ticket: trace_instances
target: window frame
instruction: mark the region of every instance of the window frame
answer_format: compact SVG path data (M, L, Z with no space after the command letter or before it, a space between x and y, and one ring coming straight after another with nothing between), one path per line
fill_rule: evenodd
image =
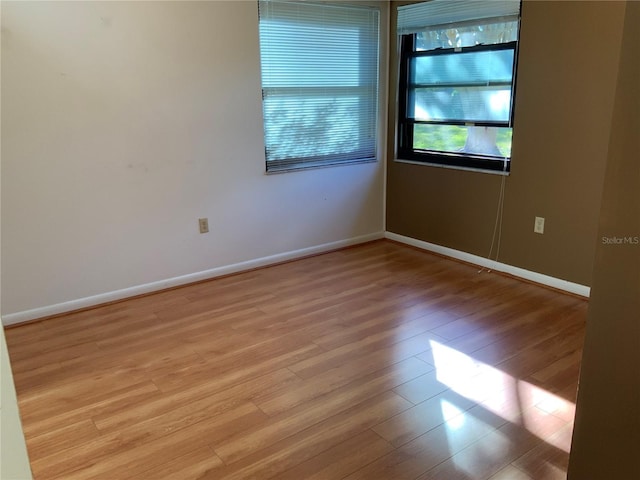
M265 151L265 174L275 174L346 165L378 162L380 153L380 134L381 88L383 84L381 74L382 63L381 56L383 51L382 38L381 9L368 3L332 1L268 0L260 0L258 13L261 68L261 81ZM303 10L305 7L318 8L344 9L346 18L349 10L357 9L367 13L374 21L367 26L356 22L352 24L365 34L370 34L372 39L375 35L375 44L371 41L363 45L359 43L355 46L370 54L375 52L376 59L373 67L370 61L362 60L356 65L362 78L357 85L351 85L339 83L326 85L320 83L316 85L303 83L294 85L272 86L265 83L264 53L268 40L262 36L262 24L263 18L260 9L270 3L277 3L293 5ZM279 146L267 135L270 128L277 129L277 123L270 123L267 104L269 99L283 94L285 99L287 90L293 92L309 92L309 96L299 93L300 101L322 99L327 101L344 96L355 96L361 105L364 101L367 108L358 108L354 110L357 122L351 122L351 130L348 123L343 124L348 128L340 132L347 134L351 131L356 137L361 150L345 151L334 148L322 153L311 151L300 154L276 156L271 146ZM294 134L300 142L309 138L303 132ZM367 129L363 129L361 125L370 126L370 134L366 135ZM375 79L375 83L365 81L370 77ZM322 22L313 20L312 24L322 25ZM371 67L376 71L370 70L362 71ZM343 25L336 23L336 28ZM273 15L268 20L274 20Z
M462 152L448 152L433 150L418 149L413 146L414 132L414 125L437 125L511 128L513 133L516 102L516 95L520 25L520 16L517 17L518 29L517 40L509 42L490 44L480 44L472 46L416 51L416 33L399 35L399 59L396 148L396 161L407 161L437 166L506 174L510 172L511 157L484 155ZM411 73L410 66L413 58L434 56L438 55L500 50L513 49L514 56L511 87L510 110L509 122L490 121L468 122L457 120L446 121L440 120L417 120L408 116L410 96L411 84Z

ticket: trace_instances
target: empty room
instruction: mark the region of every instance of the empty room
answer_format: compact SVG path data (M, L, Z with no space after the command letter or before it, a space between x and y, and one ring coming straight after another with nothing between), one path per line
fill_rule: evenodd
M628 480L640 476L640 1L453 0L1 1L0 198L1 429L0 476L2 480L52 479L495 480Z

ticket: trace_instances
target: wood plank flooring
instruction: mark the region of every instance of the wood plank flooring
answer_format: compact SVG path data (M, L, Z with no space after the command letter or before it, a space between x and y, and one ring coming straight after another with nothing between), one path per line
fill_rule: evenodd
M587 305L585 300L550 290L383 240L310 258L232 276L9 329L6 334L33 473L36 479L350 479L446 479L537 480L565 478Z

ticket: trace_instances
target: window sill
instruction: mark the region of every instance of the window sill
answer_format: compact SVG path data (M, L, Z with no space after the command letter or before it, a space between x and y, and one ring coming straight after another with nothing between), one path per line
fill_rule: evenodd
M274 175L311 170L328 168L371 163L376 163L380 160L376 158L367 158L363 159L359 159L346 161L334 162L303 163L288 166L276 167L272 167L264 171L266 175Z
M507 171L502 171L485 169L468 167L457 166L426 162L422 161L410 160L395 158L394 161L400 163L412 164L417 165L433 167L456 170L460 170L465 171L503 176L509 176L511 172Z

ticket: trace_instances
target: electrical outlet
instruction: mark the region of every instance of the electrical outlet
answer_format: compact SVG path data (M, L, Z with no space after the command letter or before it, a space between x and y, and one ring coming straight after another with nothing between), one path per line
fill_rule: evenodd
M543 217L535 217L534 230L534 232L540 234L544 234L544 230L545 218Z
M208 220L207 218L201 218L198 220L199 224L199 230L201 234L210 232L209 231Z

